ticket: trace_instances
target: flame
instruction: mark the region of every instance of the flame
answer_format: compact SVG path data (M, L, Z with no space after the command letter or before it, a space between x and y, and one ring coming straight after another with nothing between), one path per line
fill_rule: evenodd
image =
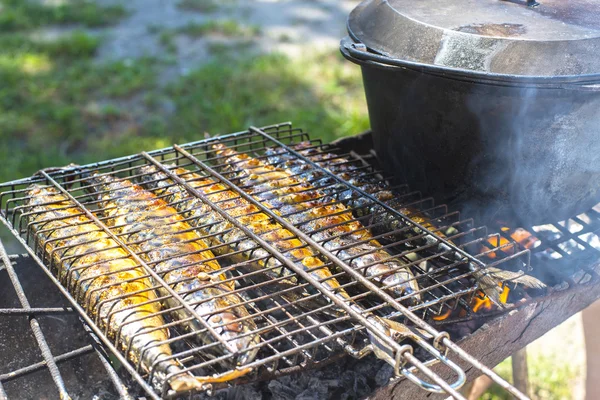
M491 252L485 255L493 259L498 257L497 251L491 251L489 250L496 249L507 255L513 255L520 249L514 244L516 243L526 249L531 249L538 246L540 242L538 238L528 231L522 228L512 229L503 225L500 230L511 239L501 235L492 236L487 239L487 243L491 248L483 244L480 253ZM473 312L492 311L496 307L483 291L479 290L473 297L470 305ZM502 283L497 283L502 289L499 299L501 304L507 304L510 292L510 288ZM453 312L451 307L442 314L431 317L436 321L443 321L450 317ZM458 316L465 316L467 312L463 309Z
M494 309L494 305L491 301L482 291L478 291L477 295L473 296L471 304L472 311L476 313L483 309L483 311L491 311ZM500 303L505 304L507 303L510 290L507 286L503 286L500 282L498 286L502 287L502 292L499 297Z
M472 311L476 313L479 312L482 308L487 311L491 310L493 306L493 304L489 298L482 293L484 292L479 291L477 295L473 297L471 304Z
M436 321L442 321L446 319L451 315L453 309L449 308L448 307L447 311L442 314L433 316L432 319Z
M482 311L492 311L495 307L494 303L487 297L483 291L479 290L473 297L470 305L472 310L476 313ZM508 302L508 297L510 292L510 288L499 283L499 286L502 287L502 292L499 297L500 303L505 304ZM435 321L443 321L449 318L453 312L452 306L442 314L431 317ZM466 316L466 310L462 309L459 316L462 317Z
M513 241L526 249L531 249L537 246L541 242L532 233L522 228L517 228L512 231L510 227L503 226L500 231L507 233ZM492 236L486 240L494 248L500 248L502 252L508 255L513 255L518 250L509 239L503 236ZM495 252L491 252L486 256L494 260L498 256ZM481 252L489 251L490 249L484 245Z
M522 228L517 228L510 234L511 238L522 246L527 249L531 249L538 246L540 242L540 240L528 231ZM503 230L506 228L504 226Z

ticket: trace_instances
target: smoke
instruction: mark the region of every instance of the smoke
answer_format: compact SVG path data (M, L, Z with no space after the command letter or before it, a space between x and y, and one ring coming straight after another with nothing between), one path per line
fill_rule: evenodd
M478 120L478 139L481 144L481 153L473 157L469 168L476 172L474 177L473 201L467 202L464 211L475 212L485 223L514 215L525 225L553 222L573 216L590 208L600 200L600 126L599 99L585 92L571 89L547 89L535 87L523 88L475 85L466 103L468 110Z

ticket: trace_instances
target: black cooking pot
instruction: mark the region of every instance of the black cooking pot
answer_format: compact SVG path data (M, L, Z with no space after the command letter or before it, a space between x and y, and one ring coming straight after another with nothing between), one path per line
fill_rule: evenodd
M546 0L539 7L531 8L524 3L494 0L369 0L360 4L349 17L348 28L350 36L342 40L341 51L346 58L361 65L375 147L379 159L386 170L438 201L457 205L486 222L516 215L525 224L565 219L587 210L600 201L600 73L600 5L593 2Z

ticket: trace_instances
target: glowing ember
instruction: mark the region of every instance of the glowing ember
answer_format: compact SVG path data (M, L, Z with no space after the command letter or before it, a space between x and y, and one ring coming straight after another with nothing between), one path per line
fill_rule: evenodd
M452 310L453 309L449 308L443 314L437 315L432 317L433 320L438 321L442 321L448 318L452 312Z
M541 241L528 231L522 228L517 228L513 230L508 227L504 226L500 229L504 234L509 236L512 241L506 237L501 235L496 235L490 236L486 242L493 246L493 248L497 248L507 255L513 255L519 249L514 245L514 241L526 249L532 249L540 245ZM489 258L494 259L498 256L494 250L485 255ZM490 250L487 246L482 246L482 253Z

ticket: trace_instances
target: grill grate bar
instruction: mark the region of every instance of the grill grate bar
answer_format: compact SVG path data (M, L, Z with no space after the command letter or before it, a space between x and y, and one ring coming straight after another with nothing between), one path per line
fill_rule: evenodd
M109 236L118 244L141 266L174 298L195 318L210 332L212 336L226 348L230 349L230 344L224 341L222 337L200 316L192 306L186 301L149 266L147 265L145 261L124 242L110 229L73 196L49 175L44 171L39 171L52 185L62 193L80 209L84 214L98 225ZM234 354L236 353L235 349L231 349Z
M420 371L432 384L419 383L431 390L444 390L458 397L454 388L460 385L462 371L456 369L457 383L449 384L427 368L437 360L453 368L450 360L442 353L451 347L444 345L447 335L423 321L423 317L442 314L446 308L470 311L470 303L477 286L470 283L477 277L467 270L468 258L458 256L455 249L430 240L433 232L424 230L414 235L407 226L397 230L398 234L411 234L410 238L391 242L382 235L374 235L372 240L382 240L381 249L393 255L382 261L417 255L418 259L408 258L394 268L408 268L419 281L417 304L404 305L413 296L410 292L394 296L383 290L392 289L395 284L376 281L385 273L367 275L366 270L377 262L364 262L357 270L350 266L355 258L369 253L337 253L351 247L343 243L345 236L335 229L336 251L326 246L326 239L311 239L313 233L304 231L284 215L278 215L233 182L226 167L210 151L211 144L226 143L231 149L247 145L260 160L267 145L280 145L252 130L84 166L44 172L31 178L0 185L5 191L0 196L4 203L3 221L26 247L29 252L50 277L60 266L44 255L45 243L52 243L53 252L66 252L71 244L59 246L59 238L38 240L43 229L35 230L30 226L29 195L24 185L35 183L54 187L87 218L116 243L115 248L124 250L128 257L146 256L137 250L138 242L129 241L127 233L114 231L106 210L119 210L87 194L96 190L87 177L90 172L113 176L121 183L126 179L144 186L150 173L140 172L140 167L154 166L167 177L171 186L181 188L221 217L231 227L219 232L220 222L209 222L183 209L191 204L156 189L149 189L176 211L189 226L188 232L202 232L198 240L206 241L227 277L225 281L234 287L232 293L240 296L250 315L236 320L250 319L258 323L254 331L262 340L253 346L259 350L257 358L247 365L255 370L239 382L274 376L320 364L339 355L339 347L357 358L366 349L355 347L368 334L392 348L390 363L401 373L409 377ZM181 332L184 322L198 318L204 332L214 335L204 323L205 311L182 320L171 318L155 329L170 329L172 338L162 341L173 348L172 358L181 364L181 372L217 376L229 368L222 363L236 356L235 351L214 357L207 357L205 352L229 342L225 340L199 346L192 341L196 332ZM192 185L189 178L184 179L166 162L175 164L225 187L220 193L232 193L258 210L242 216L265 215L301 242L292 249L273 245L267 231L256 233L248 229L239 215L229 214L226 196L211 197L214 193ZM456 227L458 232L448 240L456 240L458 249L487 240L476 236L486 234L485 229L463 227L460 217L443 206L435 206L431 199L420 199L420 194L399 186L404 204L415 205L436 214L433 219L439 226L435 231ZM84 319L138 382L147 383L141 387L155 398L155 389L148 385L154 372L150 368L149 378L125 356L130 352L117 350L119 341L107 338L108 328L98 329L99 320L83 315ZM370 324L371 315L388 318L419 327L428 334L397 343ZM302 268L292 250L306 248L324 262L315 269L335 267L330 276L317 278L309 269ZM275 134L280 142L309 139L304 132L292 129L290 123L261 128ZM80 284L70 275L64 280L52 279L74 305L71 309L79 312L83 310L65 288ZM187 297L175 298L170 291L151 301L177 300L178 305L151 315L165 315L172 310L186 310ZM135 268L141 267L145 278L154 278L155 267L160 261L144 262L137 258ZM344 191L330 184L316 185L315 190L325 189L341 195ZM269 287L267 283L283 285L286 277L292 278L298 285ZM147 291L172 287L172 283L158 282ZM360 170L370 176L379 176L376 170L364 165ZM300 294L312 289L310 296L290 300L284 296ZM231 244L237 246L233 254L220 253L220 249ZM21 311L0 308L0 315L20 315ZM248 271L249 263L260 261L265 268ZM40 315L65 313L62 309L40 310ZM326 281L339 280L339 289L330 289ZM290 272L274 279L270 276L278 271ZM254 243L251 248L239 247L249 239ZM421 262L432 262L436 269L422 266ZM311 305L318 300L330 300L324 305ZM337 296L342 289L348 292L348 297ZM234 255L246 257L246 261L236 261ZM215 287L216 283L205 283L202 288ZM360 223L361 219L354 216L349 222ZM330 204L343 205L342 200L336 199ZM340 316L334 317L329 313L343 311ZM347 207L347 213L354 213L355 207ZM212 389L228 385L215 383ZM356 244L367 244L368 240L362 239ZM214 299L223 298L225 294L217 294ZM344 223L337 223L331 227L342 227ZM321 195L320 203L329 202ZM37 309L31 309L29 314L34 316ZM66 258L75 259L71 251ZM156 183L165 180L154 177ZM79 262L78 268L88 268ZM433 348L428 341L433 339Z
M30 373L35 372L42 369L48 365L45 361L41 361L13 371L9 373L0 375L0 381L8 381ZM54 361L58 364L65 361L84 355L91 353L95 350L92 345L88 345L71 351L66 353L61 354L53 357ZM104 359L103 356L99 358Z
M43 357L44 361L47 366L61 398L67 398L69 397L62 377L59 370L55 359L38 322L35 317L31 317L29 321L31 329L34 335L35 339ZM3 244L0 241L0 258L4 264L20 303L23 309L30 309L30 304L7 254Z
M176 150L212 176L216 178L233 190L241 197L255 206L270 217L320 253L374 293L381 297L417 325L437 337L441 334L424 322L418 317L381 290L375 285L346 264L333 254L297 228L279 216L239 188L223 176L178 145L173 145ZM260 238L254 237L258 242L271 253L333 301L369 329L389 346L395 350L396 358L391 363L397 370L403 362L399 361L412 349L406 345L401 346L390 338L384 335L363 316L352 307L347 305L330 291L324 287L308 273L298 267L279 252L271 245ZM174 180L185 187L191 193L212 207L214 205L204 194L199 192L178 176L144 152L142 155ZM460 399L460 394L451 386L437 375L432 372L421 363L412 364L423 372L427 371L426 375L437 383L444 391ZM215 206L215 210L250 236L254 235L236 220ZM455 365L444 357L439 360L445 363ZM462 386L459 374L459 379L455 385ZM406 377L413 376L408 371Z
M6 269L12 285L23 308L1 309L6 316L14 315L18 316L29 315L31 324L35 320L35 324L31 325L37 345L41 352L44 360L10 372L0 375L0 399L4 400L9 398L1 384L47 367L50 371L51 376L61 395L67 395L61 398L70 398L64 384L58 365L65 361L88 354L94 351L93 345L89 345L55 356L51 351L41 328L35 319L35 315L48 315L70 313L75 311L68 307L61 308L57 307L51 308L32 308L22 286L10 259L7 254L4 246L0 240L0 270ZM105 368L119 394L127 393L125 385L108 362L100 352L96 350L96 355ZM62 385L62 389L55 383L59 381ZM129 400L127 396L121 395L122 399Z
M17 316L24 315L45 315L62 314L66 314L74 312L74 310L68 307L64 308L60 307L51 308L33 308L4 308L0 309L0 315L4 315L9 316L13 315Z

